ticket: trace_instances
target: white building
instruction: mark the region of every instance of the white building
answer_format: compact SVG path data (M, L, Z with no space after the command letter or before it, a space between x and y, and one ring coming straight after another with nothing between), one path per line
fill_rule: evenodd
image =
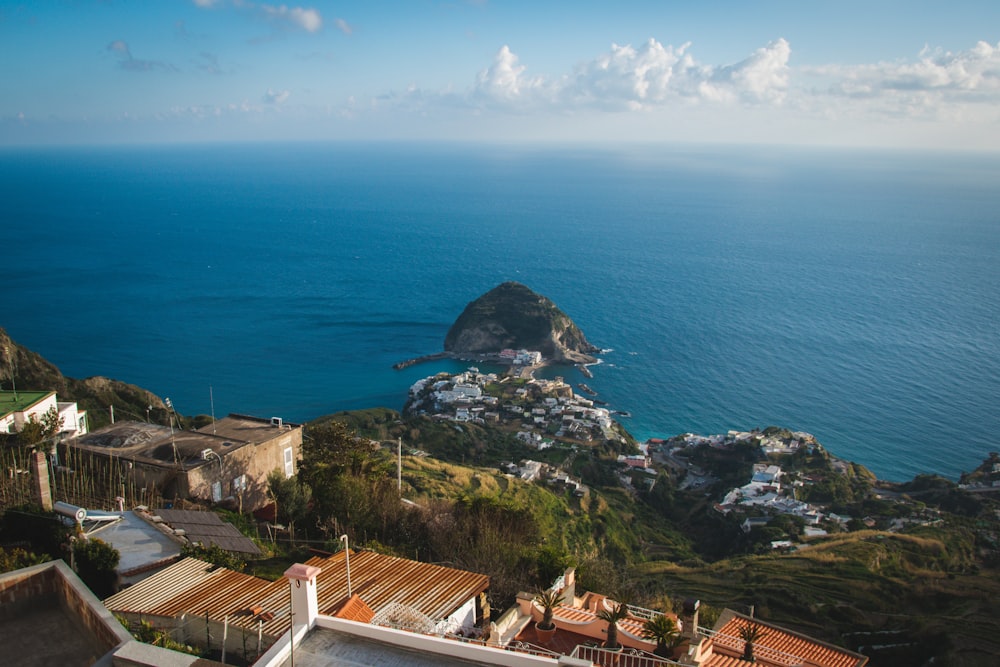
M55 392L7 391L0 391L0 433L17 433L31 420L41 421L44 415L54 409L62 421L60 434L66 437L71 437L88 434L87 412L79 410L76 402L59 402Z

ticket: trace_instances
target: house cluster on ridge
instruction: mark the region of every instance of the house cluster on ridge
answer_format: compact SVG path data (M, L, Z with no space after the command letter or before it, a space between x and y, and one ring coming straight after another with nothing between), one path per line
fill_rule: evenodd
M512 378L500 378L494 373L480 373L477 368L453 375L444 373L422 379L412 385L409 391L411 410L458 422L513 424L518 426L517 437L530 446L541 449L551 446L555 438L588 444L596 438L615 439L613 414L609 409L596 405L594 401L574 393L560 377L553 380L522 378L522 385L511 391L491 392L489 388L504 387Z

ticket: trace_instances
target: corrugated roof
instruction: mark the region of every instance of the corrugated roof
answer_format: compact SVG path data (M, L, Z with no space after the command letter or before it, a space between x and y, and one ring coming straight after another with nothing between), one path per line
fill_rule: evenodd
M742 656L744 643L739 634L741 628L754 624L761 627L762 634L754 644L757 663L766 666L784 667L792 665L803 665L807 667L861 667L869 661L866 656L813 639L809 637L726 609L720 617L713 640L714 653L735 656ZM723 667L724 663L711 663L712 667Z
M112 612L174 617L185 614L208 618L221 622L227 615L231 625L256 630L259 621L263 621L263 633L275 637L288 629L290 597L288 581L283 578L272 582L218 567L194 558L188 558L108 598L104 603ZM485 575L365 551L351 553L351 589L374 613L395 602L410 607L435 620L443 619L471 598L488 589L489 578ZM321 614L330 615L348 601L344 551L327 558L314 557L305 564L321 568L317 581L318 608Z
M210 619L221 622L229 615L229 624L256 630L259 621L263 621L263 633L273 637L289 629L289 584L284 578L271 582L216 566L194 558L187 558L172 566L106 599L103 604L113 612L159 616L172 618L185 614L203 617L207 614Z
M435 620L443 619L471 598L488 589L490 579L486 575L365 551L351 553L350 559L352 592L358 594L376 613L391 602L411 607ZM348 597L345 557L343 551L326 558L318 557L310 559L306 564L322 568L317 583L318 608L322 614L328 614L345 603Z

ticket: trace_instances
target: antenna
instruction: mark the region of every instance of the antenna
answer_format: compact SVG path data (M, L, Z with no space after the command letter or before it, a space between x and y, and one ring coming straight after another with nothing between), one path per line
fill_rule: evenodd
M215 424L216 422L214 408L214 402L213 389L210 384L210 399L211 411L213 430L213 435L216 434L216 428Z
M9 371L12 387L12 391L14 395L14 400L17 402L18 398L16 387L16 381L15 377L16 373L16 362L14 358L10 353L9 347L5 344L3 348L4 355L7 357Z
M174 437L173 421L171 415L173 411L173 404L168 396L164 401L165 404L168 409L168 421L171 433L171 444L173 449L174 459L174 463L178 464L178 454Z

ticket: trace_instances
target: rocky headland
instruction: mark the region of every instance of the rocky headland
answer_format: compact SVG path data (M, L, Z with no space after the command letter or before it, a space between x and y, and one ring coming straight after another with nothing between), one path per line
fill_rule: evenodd
M589 342L576 324L548 298L538 294L522 284L513 281L503 283L468 304L446 335L444 346L445 351L456 355L498 352L504 349L523 349L540 351L546 361L554 363L592 363L597 360L591 355L601 350Z

